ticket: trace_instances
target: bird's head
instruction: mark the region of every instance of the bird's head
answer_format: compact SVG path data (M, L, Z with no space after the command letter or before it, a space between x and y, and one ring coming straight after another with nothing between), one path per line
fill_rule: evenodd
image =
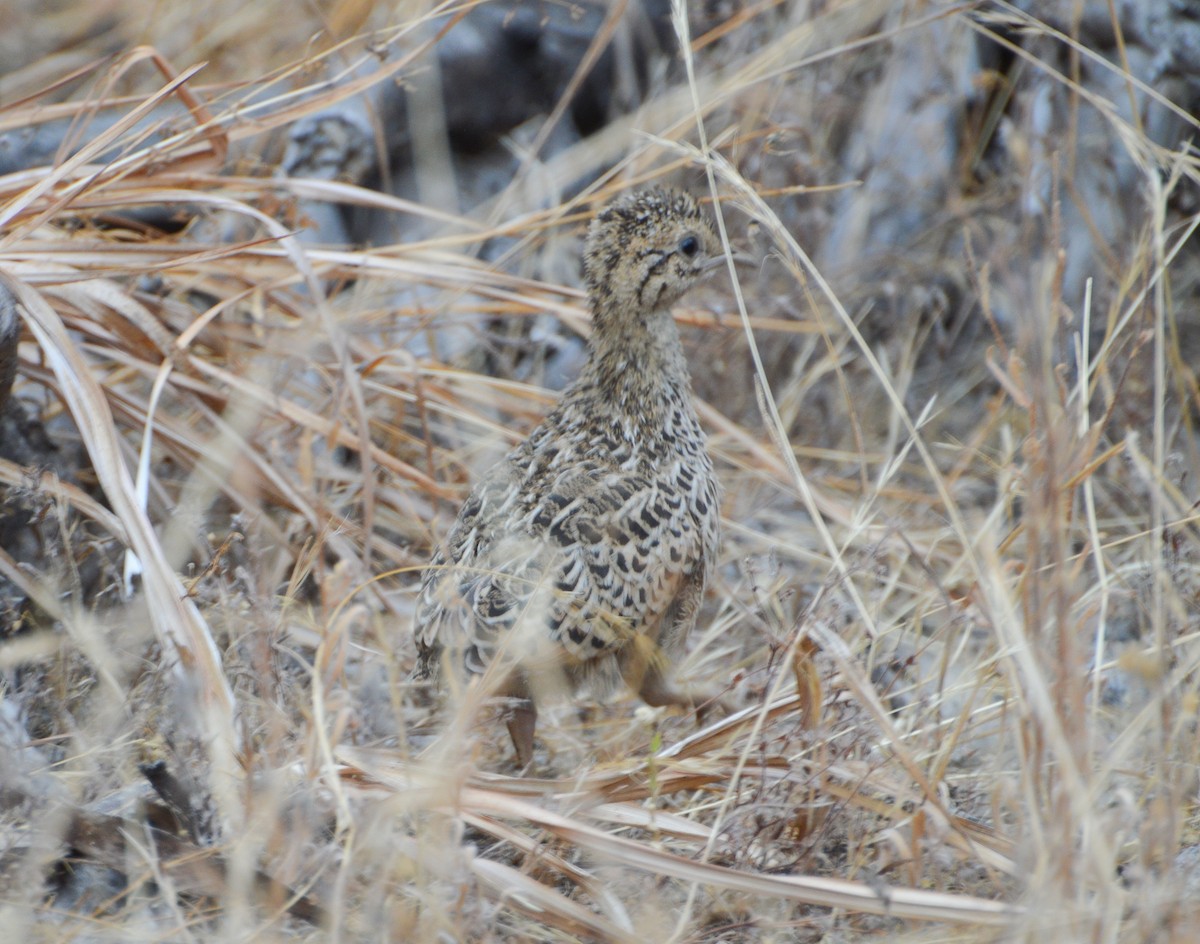
M686 193L655 187L625 196L600 211L590 226L584 252L585 280L597 314L615 311L644 320L651 312L667 309L703 277L723 262L721 244L708 219Z

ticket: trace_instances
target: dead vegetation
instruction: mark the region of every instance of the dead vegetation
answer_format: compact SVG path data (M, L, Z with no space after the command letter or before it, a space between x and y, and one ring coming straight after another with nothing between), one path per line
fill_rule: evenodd
M1163 23L1109 4L1050 4L1040 21L1009 5L847 2L694 5L689 53L641 78L648 93L599 129L548 149L539 116L496 145L516 167L500 189L449 205L383 182L275 174L296 123L328 115L363 89L420 79L447 22L403 4L331 3L322 18L269 5L125 5L63 33L67 13L19 3L0 82L0 132L53 127L42 160L0 176L0 276L23 326L16 386L0 417L0 672L0 923L15 940L779 941L940 940L1186 941L1195 936L1197 865L1196 420L1193 87ZM408 635L416 577L473 477L545 412L587 326L576 269L581 222L617 191L660 176L713 198L731 242L765 261L735 289L716 284L680 311L725 496L725 559L679 674L726 690L733 714L704 721L639 708L631 697L556 707L542 721L535 771L515 777L503 728L473 691L434 707L407 681L415 653ZM322 244L322 216L337 205L388 223L389 242ZM455 158L458 174L482 175L487 150Z

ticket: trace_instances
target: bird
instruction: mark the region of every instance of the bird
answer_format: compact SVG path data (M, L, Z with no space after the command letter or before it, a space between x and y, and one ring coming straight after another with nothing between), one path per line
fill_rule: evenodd
M554 692L610 689L623 681L649 706L699 707L700 700L674 687L667 662L694 625L719 552L720 487L692 399L691 378L670 306L725 260L721 241L693 198L681 191L654 186L617 199L593 217L584 243L583 268L592 327L585 366L541 423L476 483L422 576L413 623L417 657L413 678L438 683L449 669L463 679L491 672L492 694L507 699L507 727L521 768L532 762L538 700Z

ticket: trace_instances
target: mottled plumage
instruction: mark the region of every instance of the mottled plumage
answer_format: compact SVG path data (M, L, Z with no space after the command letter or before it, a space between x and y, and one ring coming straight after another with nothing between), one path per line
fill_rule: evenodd
M691 704L691 699L668 686L661 647L682 638L693 625L718 549L718 486L692 403L689 376L670 306L703 275L723 260L718 239L690 196L654 188L620 200L601 211L589 229L583 262L594 324L589 357L583 372L544 421L477 484L423 577L414 629L419 656L417 677L435 678L442 669L480 673L497 662L497 693L519 699L508 726L521 763L530 761L537 700L540 689L569 687L585 679L622 677L648 704Z

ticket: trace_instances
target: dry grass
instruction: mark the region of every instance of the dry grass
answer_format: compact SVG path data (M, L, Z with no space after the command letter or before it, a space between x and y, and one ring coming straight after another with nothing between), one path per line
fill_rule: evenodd
M1197 639L1195 379L1190 355L1193 216L1178 208L1199 175L1191 153L1171 153L1093 92L1078 97L1141 171L1138 228L1096 242L1122 251L1088 259L1104 288L1071 284L1065 258L1084 236L1056 204L1045 226L1022 229L1008 211L1020 182L994 179L964 189L934 232L885 267L833 273L845 260L809 259L856 180L827 164L893 47L963 11L935 6L903 20L884 2L748 6L721 31L696 38L686 73L631 115L535 167L548 192L611 165L576 197L542 210L505 215L500 197L468 219L340 183L270 178L280 129L346 94L325 82L378 43L414 41L417 16L344 1L319 20L251 3L184 17L178 4L144 23L131 2L60 47L30 2L21 67L0 78L0 129L72 114L87 145L73 157L0 179L0 274L23 304L22 393L37 396L52 430L76 429L87 458L74 484L0 460L0 480L37 503L67 549L25 567L0 552L0 572L37 599L37 618L1 645L4 746L1 923L17 940L802 941L1189 940L1195 926ZM704 722L638 708L631 696L549 711L534 775L514 777L502 728L473 692L434 712L408 683L413 582L473 476L541 416L554 396L533 382L409 354L408 344L448 320L485 311L507 326L549 316L586 333L581 293L516 265L574 258L582 220L614 192L664 174L721 196L722 228L767 261L733 293L718 284L681 312L725 492L725 560L680 675L725 688L734 714ZM384 248L317 247L296 237L302 207L333 200L426 220L434 234ZM139 764L162 761L208 804L189 837L149 834L152 804ZM1016 57L1058 89L1077 81L1038 53L1068 41L1000 6L969 29L1036 36ZM173 236L128 223L128 209L186 206L190 225ZM136 121L164 101L179 106L154 144ZM475 249L491 237L512 240L507 267L481 264ZM67 867L78 899L45 897L45 875ZM973 328L937 315L948 279ZM87 116L110 101L128 118L91 134ZM1064 163L1054 191L1068 202L1087 168ZM377 68L376 82L412 68L417 52ZM87 593L74 558L103 561ZM118 592L129 560L141 568L131 597Z

